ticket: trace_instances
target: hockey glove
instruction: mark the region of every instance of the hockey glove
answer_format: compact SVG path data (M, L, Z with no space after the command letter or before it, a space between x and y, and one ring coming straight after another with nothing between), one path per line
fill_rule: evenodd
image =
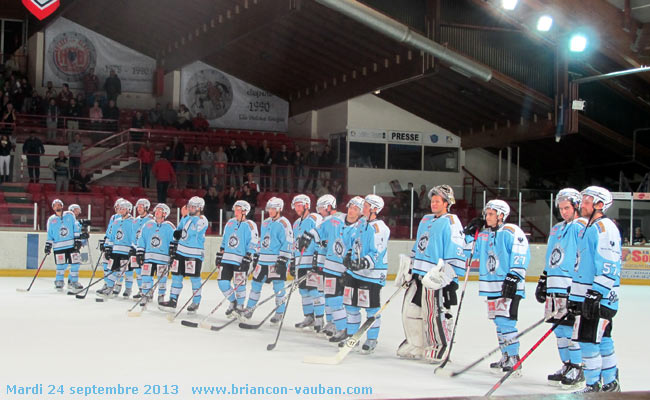
M177 241L181 239L182 235L182 230L175 230L173 233L173 239Z
M137 250L136 253L135 258L136 256L136 263L140 266L142 266L144 264L145 254L144 250Z
M368 269L370 268L370 262L364 257L357 261L352 263L353 271Z
M99 248L101 252L104 252L105 250L105 240L107 239L103 239L99 240Z
M455 274L450 266L445 264L444 260L439 259L437 265L433 267L427 272L422 279L422 285L426 288L430 290L438 290L447 286L453 281Z
M351 251L348 251L344 257L342 262L344 266L348 269L353 269L351 255L352 257Z
M545 303L547 294L547 274L545 270L544 273L540 276L536 289L535 294L536 300L540 303Z
M250 253L246 253L242 259L242 261L240 265L240 270L243 271L248 271L250 267L252 262L252 258Z
M252 263L248 271L247 270L247 275L250 275L251 271L255 269L258 263L259 258L259 254L254 254L253 257Z
M74 241L74 249L78 251L80 250L82 246L82 242L80 238L75 238Z
M296 262L295 258L292 258L289 264L289 273L292 275L290 276L296 277Z
M517 285L520 280L520 278L512 273L508 273L505 278L502 285L502 297L512 299L515 297L517 290Z
M223 247L216 255L215 262L215 266L219 266L223 263L222 262L224 251ZM248 253L247 254L248 256Z
M45 245L44 252L47 256L48 255L51 253L52 247L52 243L48 242L47 241Z
M582 312L582 303L574 301L568 301L567 304L567 308L570 315L576 316L581 314Z
M136 249L132 248L130 248L129 253L129 257L137 256L136 255Z
M286 269L287 267L288 260L287 258L283 256L279 256L277 259L276 264L276 269Z
M112 255L112 248L108 246L107 245L104 249L104 256L106 260L110 260Z
M602 294L589 288L585 295L585 299L582 306L582 314L586 319L597 320L600 316L600 302L602 299Z
M318 252L314 252L313 256L312 257L312 269L314 272L318 272Z
M442 289L443 301L443 307L448 309L452 306L457 305L458 303L456 292L459 287L458 283L457 284L454 280Z
M89 233L87 232L82 232L80 235L80 239L85 240L89 239Z
M304 251L311 243L314 238L312 234L308 232L306 232L299 238L298 247L299 251Z
M476 230L480 230L485 224L485 222L481 217L477 217L473 219L472 219L464 229L464 234L469 235L474 235L476 231Z
M169 245L169 256L170 258L174 258L176 255L178 244L179 243L175 241L171 241Z

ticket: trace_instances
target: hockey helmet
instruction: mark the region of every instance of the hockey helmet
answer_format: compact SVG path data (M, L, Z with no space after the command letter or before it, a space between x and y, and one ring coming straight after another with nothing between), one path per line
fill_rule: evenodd
M373 209L375 209L377 214L380 213L384 206L384 201L380 196L373 194L369 194L364 198L364 202L369 204L371 213Z
M497 216L499 215L503 215L503 222L505 222L510 212L510 207L505 201L496 199L494 200L490 200L485 206L483 210L483 214L485 217L486 210L489 209L495 210L497 212Z
M267 201L265 209L268 211L270 209L278 209L276 210L281 211L283 210L284 202L281 198L276 197L272 197Z
M77 210L81 211L81 207L77 204L72 204L68 207L68 211L69 211L73 212L75 209L79 209Z
M560 203L566 200L570 202L576 209L580 207L582 200L582 196L580 192L575 189L571 188L565 188L560 190L557 195L554 203L556 208L558 208Z
M359 208L359 210L363 210L364 198L363 198L360 196L355 196L349 200L346 206L346 208L350 208L351 206L355 206Z
M118 206L120 208L124 208L130 213L132 212L133 208L133 206L131 202L125 199L122 199Z
M455 204L455 198L452 186L446 185L437 185L432 188L428 193L428 198L431 199L435 195L439 196L448 203L448 208Z
M613 199L612 195L610 191L604 188L596 186L589 186L581 192L582 196L591 196L594 200L594 205L599 202L603 203L602 211L603 213L613 204Z
M188 206L193 206L199 209L199 210L203 210L204 206L205 206L205 202L203 198L196 196L194 196L188 200Z
M308 195L300 194L294 197L291 204L291 209L295 211L295 204L300 203L302 203L307 209L310 208L311 202L311 200Z
M163 211L163 218L167 218L170 214L171 211L168 205L164 203L158 203L154 208L153 210L155 214L156 209L160 209L159 208Z
M64 204L61 199L56 198L58 199L54 199L51 204L51 207L54 208L54 205L57 203L61 204L62 208L64 205Z
M114 209L117 209L120 205L120 203L125 199L121 198L119 198L115 201L114 205Z
M328 208L326 207L331 205L332 209L336 209L337 204L336 199L333 195L330 194L326 194L318 198L317 203L317 210L323 208Z
M237 200L234 204L232 210L234 211L236 207L240 207L245 215L247 215L250 211L251 207L249 203L247 201L243 200Z
M142 199L137 200L135 207L137 208L138 206L142 204L144 208L145 212L149 210L151 204L149 200L144 198L140 198Z

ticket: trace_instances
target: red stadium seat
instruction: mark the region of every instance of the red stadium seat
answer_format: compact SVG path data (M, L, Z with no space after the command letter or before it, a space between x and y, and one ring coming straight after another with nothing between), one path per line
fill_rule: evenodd
M175 198L182 197L183 195L181 190L174 188L169 188L168 191L167 195L171 198Z

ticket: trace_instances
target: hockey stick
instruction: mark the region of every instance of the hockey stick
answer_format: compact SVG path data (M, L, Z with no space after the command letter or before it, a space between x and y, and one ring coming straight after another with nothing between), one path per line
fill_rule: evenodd
M30 290L36 279L45 261L49 255L51 253L46 253L41 262L30 284L27 289L17 288L16 287L16 291L25 293L30 291Z
M167 318L170 323L174 321L189 304L193 299L196 294L198 293L211 277L217 270L220 267L216 266L215 267L212 271L211 271L207 277L202 283L192 294L185 304L183 305L179 311L172 315L172 314L167 315Z
M456 331L457 326L463 301L465 295L470 273L472 258L473 260L474 253L479 232L479 228L477 228L474 236L474 240L472 244L472 249L469 257L466 263L465 272L465 276L457 311L451 336L449 343L449 348L445 357L441 364L434 370L434 374L438 374L442 372L443 368L447 365L450 359L451 351L453 347Z
M554 318L557 313L557 311L547 318L549 319L543 318L537 321L525 329L521 331L511 339L506 341L495 348L477 360L462 369L457 371L449 372L447 376L450 377L455 377L464 373L471 369L502 349L510 345L515 342L521 337L528 333L538 326L545 322L547 322L551 319ZM441 370L442 373L448 373L444 370ZM442 375L439 372L438 375Z
M149 300L153 298L153 294L155 290L158 286L162 280L162 279L166 277L169 271L169 264L167 264L161 271L156 281L149 290L142 298L135 302L135 304L128 310L127 315L129 317L137 317L141 316L145 306L142 306L141 310L137 311L132 311L144 300L146 304Z
M205 322L201 322L200 325L201 328L208 329L214 331L219 331L224 328L228 326L239 319L232 319L224 324L220 325L212 325ZM251 311L255 311L258 307L262 305L276 297L275 293L262 300L258 302L255 306L251 308ZM290 288L290 284L285 286L285 290ZM247 327L243 329L248 329Z
M568 317L568 312L561 319L554 323L552 327L546 332L510 370L485 394L485 397L489 397L516 371L527 358L547 337L559 326L562 321Z
M74 294L77 299L83 299L87 296L89 289L91 285L97 269L99 264L101 261L103 255L102 251L98 260L96 264L93 269L89 283L86 288L84 288L76 292L68 291L67 295L71 295ZM85 291L84 295L80 293ZM89 252L89 258L90 256L90 250Z
M282 304L289 303L285 297L281 303L273 308L269 314L263 318L260 322L256 324L251 324L242 322L239 324L239 328L252 330L260 328L275 312ZM284 290L289 289L291 293L293 289L293 281L291 284L286 286ZM307 275L298 280L297 284L302 283L307 276Z
M362 337L372 326L377 318L383 311L391 301L401 290L407 286L407 282L406 282L396 290L381 307L374 316L368 318L356 333L344 340L344 346L340 348L337 354L333 356L308 356L303 359L303 363L322 364L335 365L340 363L354 348L359 342Z

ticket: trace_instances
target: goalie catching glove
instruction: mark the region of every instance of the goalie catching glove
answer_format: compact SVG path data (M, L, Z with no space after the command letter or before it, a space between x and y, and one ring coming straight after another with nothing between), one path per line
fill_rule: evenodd
M444 262L441 258L435 267L431 268L427 273L422 279L422 283L425 288L432 290L438 290L445 287L451 283L456 276L456 275L452 267Z

